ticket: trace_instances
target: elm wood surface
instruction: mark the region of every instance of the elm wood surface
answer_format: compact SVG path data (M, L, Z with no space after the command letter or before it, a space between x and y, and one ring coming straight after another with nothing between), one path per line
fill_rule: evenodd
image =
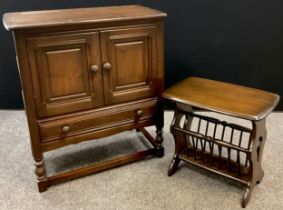
M131 29L111 30L106 30L101 32L101 38L102 62L106 65L110 64L109 68L105 68L105 74L103 79L105 90L104 88L105 102L108 103L114 103L132 100L142 97L150 97L155 95L155 86L156 72L153 70L157 68L157 61L156 57L157 53L156 44L156 26L151 26L145 27ZM125 69L131 69L131 71L125 71Z
M168 89L166 91L163 95L164 97L175 101L205 109L225 114L243 118L251 120L260 120L266 117L274 107L278 104L279 100L279 95L261 90L256 89L233 84L226 83L202 78L194 77L190 77L180 82Z
M109 114L110 107L104 109L100 109L89 112L83 114L67 116L63 118L48 120L39 120L39 126L42 142L46 142L55 141L62 138L77 136L80 133L84 133L90 130L95 131L103 129L101 128L113 127L113 121L117 121L121 123L137 123L150 119L155 116L157 109L157 99L151 99L149 100L140 100L136 102L132 103L123 104L123 106L116 106L114 110ZM69 131L62 133L62 127L69 126ZM137 112L141 112L140 116Z
M162 145L163 111L162 101L163 83L163 21L164 13L137 5L128 6L76 9L29 12L25 12L5 14L3 19L5 27L12 30L14 38L18 65L22 83L23 95L31 139L32 152L35 162L39 191L43 192L53 184L97 172L145 158L151 154L161 158L165 152ZM50 177L46 177L46 170L44 164L43 153L68 145L104 137L133 129L141 130L152 145L151 149L83 168ZM155 138L149 135L143 127L155 125L157 129Z
M6 29L10 30L41 27L61 26L90 23L97 23L95 22L103 23L108 22L123 21L158 18L166 17L166 13L161 12L156 10L139 5L127 5L125 6L99 7L89 8L66 9L56 10L33 11L21 12L16 12L5 14L3 18Z
M176 105L174 117L171 126L171 132L174 138L175 144L175 153L171 162L168 173L169 176L173 175L177 170L181 160L193 165L233 180L241 184L245 187L245 193L242 202L242 207L246 207L250 199L252 191L255 185L261 182L264 174L261 164L263 150L266 139L266 117L275 107L279 100L279 96L275 94L236 85L199 78L188 78L165 91L163 95L164 97L173 101ZM251 129L237 124L233 124L200 114L195 113L200 110L212 111L226 114L245 119L251 122ZM252 97L258 96L258 99Z
M84 176L97 172L103 171L108 169L111 168L117 167L125 164L144 159L150 156L155 154L155 150L153 149L143 151L132 154L106 161L102 163L98 163L93 165L88 166L68 172L63 173L48 177L48 186L51 186L69 180L75 179L75 178Z
M99 32L89 32L87 33L73 33L61 35L40 36L27 38L28 55L32 74L32 79L38 114L41 117L81 110L101 106L103 105L102 75L101 71L93 72L92 68L93 64L100 65L100 47Z

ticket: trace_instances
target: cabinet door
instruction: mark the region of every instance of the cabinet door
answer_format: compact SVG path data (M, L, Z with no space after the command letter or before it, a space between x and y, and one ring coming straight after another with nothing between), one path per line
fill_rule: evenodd
M28 38L27 42L29 59L31 68L33 86L38 115L42 117L71 112L95 107L103 104L103 98L102 77L100 65L101 60L99 32L90 32L88 33L77 33L71 34L51 35L38 37Z
M110 104L150 97L155 95L154 79L157 68L157 52L156 48L157 44L156 33L156 26L147 26L149 27L144 27L101 31L101 42L103 73L104 89L105 103Z

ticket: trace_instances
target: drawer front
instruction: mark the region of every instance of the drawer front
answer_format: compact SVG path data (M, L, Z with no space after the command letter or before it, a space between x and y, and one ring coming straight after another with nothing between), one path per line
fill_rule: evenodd
M126 104L111 107L95 111L90 113L86 113L79 115L64 118L55 120L39 122L39 126L41 137L42 142L46 142L54 140L63 139L73 136L79 135L86 132L91 132L102 129L112 127L120 123L137 123L143 120L154 117L157 113L157 100L151 100L144 102L140 103Z

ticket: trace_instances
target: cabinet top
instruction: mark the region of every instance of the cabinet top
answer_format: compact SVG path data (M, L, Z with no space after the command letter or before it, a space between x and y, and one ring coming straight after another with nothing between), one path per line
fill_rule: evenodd
M19 12L7 13L3 15L3 21L4 25L7 30L12 30L43 27L54 26L68 25L89 23L121 21L135 20L152 18L156 18L165 17L167 14L153 9L138 5L128 5L126 6L97 7L91 8L62 9L54 10L33 11L27 12Z

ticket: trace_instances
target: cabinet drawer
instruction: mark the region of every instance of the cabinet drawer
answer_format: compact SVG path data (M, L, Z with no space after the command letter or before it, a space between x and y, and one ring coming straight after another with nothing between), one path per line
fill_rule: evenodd
M157 100L151 100L145 102L139 103L125 104L117 106L110 107L95 111L77 115L54 120L46 120L39 122L39 126L41 138L43 142L51 141L53 140L64 139L68 137L75 136L87 132L92 132L98 130L115 126L120 123L137 123L141 121L146 119L151 118L157 113Z

